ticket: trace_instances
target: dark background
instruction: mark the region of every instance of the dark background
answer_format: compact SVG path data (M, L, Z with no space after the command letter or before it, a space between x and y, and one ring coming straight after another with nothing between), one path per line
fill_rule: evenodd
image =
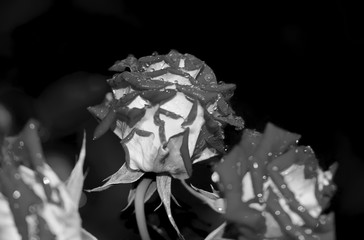
M50 162L65 179L71 169L78 151L83 128L88 132L87 167L89 171L85 184L88 189L98 186L102 180L118 169L123 161L123 152L116 137L110 133L96 142L91 140L92 132L98 122L86 111L86 107L99 103L110 89L104 81L112 75L107 69L117 60L124 59L129 53L139 57L155 53L166 54L173 48L182 53L190 53L203 60L214 70L218 80L237 84L237 90L231 102L237 113L245 119L247 127L262 130L267 122L272 122L288 130L302 134L302 143L311 145L325 167L337 160L340 166L336 179L339 189L332 205L337 215L337 239L344 239L348 233L359 232L364 216L363 171L364 167L361 140L363 132L361 112L362 108L362 60L364 51L364 34L362 8L356 1L247 1L243 2L213 1L127 1L109 0L105 1L67 0L1 0L0 7L0 101L12 114L12 126L9 134L15 134L30 117L37 118L42 124L42 139ZM135 239L135 230L130 215L120 215L120 210L126 205L128 186L116 186L104 192L85 195L86 204L80 209L84 222L84 227L101 239ZM187 211L176 214L181 218L190 217L201 231L194 229L190 239L197 238L217 226L222 221L197 201L183 198L184 194L178 192ZM239 134L228 128L227 141L231 146L238 140ZM204 222L198 218L216 219ZM184 231L189 231L187 224Z

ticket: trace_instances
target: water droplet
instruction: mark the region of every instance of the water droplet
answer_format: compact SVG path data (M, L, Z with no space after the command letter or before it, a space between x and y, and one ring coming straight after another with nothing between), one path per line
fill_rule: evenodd
M262 198L263 196L263 194L262 193L258 193L257 196L257 197Z
M288 231L289 231L293 228L289 225L288 225L284 228Z
M303 235L299 235L298 238L300 240L305 240L305 237Z
M15 199L19 199L21 197L21 193L17 190L15 190L12 195L13 198Z
M220 178L218 173L217 172L213 172L213 174L211 176L212 181L216 183L217 182L219 182Z
M299 206L298 209L300 212L304 212L306 210L303 206Z
M20 141L19 144L20 147L23 147L24 146L24 142L22 141Z
M280 215L280 211L278 209L276 212L275 210L275 215Z
M312 234L312 230L308 228L309 229L305 229L304 232L307 234Z
M258 163L254 162L253 164L253 168L257 169L259 167Z
M273 166L272 169L274 171L278 171L278 167L277 166Z
M36 211L36 207L33 205L31 205L31 207L30 205L28 209L30 213L35 213Z
M273 155L272 152L268 152L270 153L266 154L270 157Z
M283 189L285 189L287 186L284 184L282 184L281 187Z
M322 216L319 218L320 225L321 224L326 224L326 217Z
M204 77L205 79L206 80L211 80L213 78L212 74L207 73L207 75L206 73Z
M22 176L18 173L15 173L14 176L15 179L19 180L21 177Z
M218 207L218 211L222 212L224 210L220 207Z
M35 125L32 123L29 124L30 129L35 129Z
M50 184L50 180L46 177L43 177L43 184L47 185Z
M265 180L267 179L267 176L265 175L263 175L262 179Z

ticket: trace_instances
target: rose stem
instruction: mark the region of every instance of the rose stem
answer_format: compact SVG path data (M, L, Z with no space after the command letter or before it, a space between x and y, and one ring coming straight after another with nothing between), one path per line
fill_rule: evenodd
M151 239L148 232L147 226L144 209L144 201L147 190L152 181L152 179L148 178L143 178L141 182L138 184L136 192L135 201L134 199L135 210L137 223L140 235L142 240L149 240Z

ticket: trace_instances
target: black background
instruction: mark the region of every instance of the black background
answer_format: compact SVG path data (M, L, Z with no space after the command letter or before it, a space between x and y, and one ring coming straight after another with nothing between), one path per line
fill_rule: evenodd
M37 9L39 3L50 2L49 6L32 17L26 18L23 11L6 12L12 1L4 1L1 6L2 31L0 37L3 46L0 58L0 101L10 109L16 123L11 131L16 132L29 117L39 118L47 128L44 138L45 147L67 150L72 154L78 150L80 132L85 128L91 133L97 122L86 112L85 107L99 103L109 89L104 80L112 75L107 70L117 60L124 59L129 53L139 57L157 52L164 55L174 48L182 53L190 53L203 60L214 70L218 80L237 84L237 90L231 102L237 113L245 119L247 127L262 130L269 121L288 130L302 134L302 143L311 145L322 161L324 167L335 161L341 163L336 179L339 189L333 205L337 215L337 239L347 238L347 234L360 231L364 213L362 183L363 156L361 148L362 129L362 63L364 44L363 15L358 1L237 1L102 1L44 1L30 6L28 10ZM86 227L97 235L113 239L124 235L118 221L97 223L97 215L108 210L96 209L114 203L115 219L126 200L127 187L116 187L108 193L98 193L89 197L89 202L81 211ZM101 179L116 171L123 157L115 157L123 154L115 137L110 134L98 143L89 143L99 151L88 150L87 165L90 171L86 185L90 188L99 184ZM228 129L228 144L233 145L239 135ZM23 19L12 28L7 28L7 20L14 19ZM107 202L116 195L116 201Z

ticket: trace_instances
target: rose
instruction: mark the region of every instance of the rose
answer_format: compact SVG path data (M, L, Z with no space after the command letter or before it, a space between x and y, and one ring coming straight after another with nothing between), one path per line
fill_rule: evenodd
M311 148L296 145L301 136L282 130L269 123L263 134L250 130L245 130L241 142L233 148L231 152L225 156L223 161L217 165L214 177L219 183L226 202L226 219L236 224L241 237L249 239L264 238L279 238L283 236L288 236L294 239L318 239L318 235L327 239L333 236L333 214L323 214L323 210L327 207L335 189L332 179L336 164L327 171L323 171L319 166L314 153ZM214 239L211 235L209 239Z
M102 121L95 130L94 138L98 138L111 128L120 139L125 152L126 160L120 169L108 179L104 185L92 190L97 191L103 190L114 184L135 182L147 172L156 173L156 184L144 184L148 189L146 199L157 189L166 209L169 219L179 234L170 212L171 182L171 177L182 180L189 178L192 173L192 164L206 160L216 155L225 153L223 128L227 123L239 129L243 128L244 124L241 117L237 117L228 102L232 96L235 89L235 84L218 83L212 70L204 62L189 54L181 54L173 50L165 56L156 54L138 59L132 56L117 62L110 69L119 72L108 81L112 88L113 92L106 95L105 101L99 105L89 108L90 112ZM133 187L129 196L129 204L134 200L136 191Z
M243 129L243 121L241 117L236 117L228 102L235 88L234 84L217 83L215 75L205 63L189 54L181 54L172 50L168 55L154 55L137 59L131 56L124 60L117 62L110 70L121 71L108 81L113 90L113 94L108 94L104 102L100 105L89 108L90 112L102 121L95 131L95 138L100 137L109 127L122 139L121 143L126 153L126 165L123 171L129 170L129 176L134 175L133 180L137 180L144 172L167 173L176 178L187 179L192 173L192 164L209 158L225 151L223 141L224 137L223 128L227 123Z
M80 198L83 182L83 177L82 168L85 155L85 143L83 145L79 160L69 179L67 185L60 181L58 177L53 171L45 162L42 151L39 138L37 134L38 129L38 125L35 121L31 120L26 126L19 136L2 139L0 159L0 239L71 239L75 240L86 239L96 239L81 228L81 219L78 212L78 203Z

